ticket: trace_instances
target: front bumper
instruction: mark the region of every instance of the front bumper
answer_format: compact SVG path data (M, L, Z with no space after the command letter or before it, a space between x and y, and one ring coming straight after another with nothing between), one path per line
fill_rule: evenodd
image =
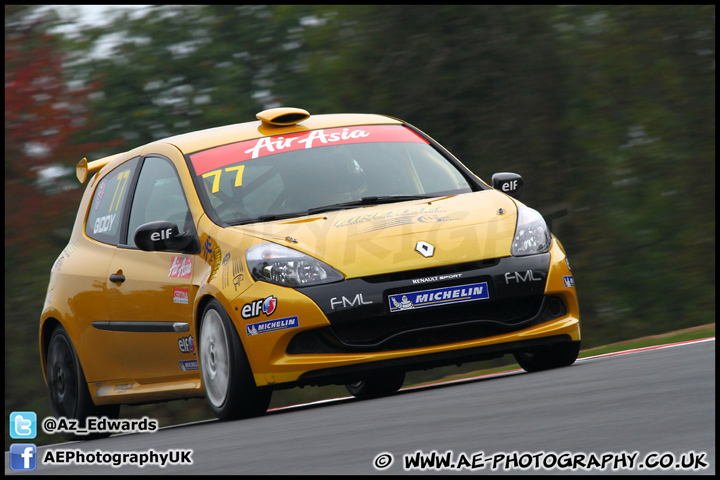
M550 253L524 258L510 257L393 274L353 279L341 283L301 289L304 293L323 309L331 326L303 332L295 336L288 346L287 354L375 352L427 347L504 334L561 317L568 311L560 297L543 295L550 259ZM406 299L407 309L402 306L402 298Z
M296 316L298 327L264 335L262 340L244 335L242 326L238 327L258 385L279 384L283 386L347 383L376 370L412 370L493 358L512 352L555 343L580 340L579 313L574 284L569 285L567 279L571 275L561 248L556 244L549 253L525 257L510 257L353 279L333 284L302 288L277 294L278 305L289 306L277 317ZM261 294L282 288L258 282ZM413 306L401 308L403 297Z

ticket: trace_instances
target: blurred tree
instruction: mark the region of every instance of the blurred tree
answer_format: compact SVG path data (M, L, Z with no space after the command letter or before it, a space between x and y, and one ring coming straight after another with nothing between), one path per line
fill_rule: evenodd
M273 94L274 85L287 81L294 66L290 53L295 47L292 27L297 25L302 7L294 7L290 15L286 7L215 5L211 6L166 6L152 7L140 18L134 18L129 10L110 25L83 32L87 54L75 72L86 81L100 82L102 86L93 100L93 116L103 127L90 133L95 141L120 139L126 149L179 133L252 120L258 111L278 104ZM112 35L114 44L106 56L96 57L89 54L97 41ZM97 152L101 155L113 152Z
M284 92L284 96L301 105L317 104L320 111L346 110L382 113L399 117L428 132L487 182L496 171L516 171L524 175L528 184L526 200L531 203L557 203L569 187L561 167L564 148L562 130L564 69L557 52L557 37L547 19L551 12L545 7L521 6L453 6L431 7L377 5L358 8L337 6L319 8L315 16L315 26L306 35L308 53L302 88L295 92Z
M21 244L25 247L44 250L56 240L55 248L64 246L69 232L67 218L74 218L72 205L81 196L75 176L74 167L86 152L98 149L102 145L77 142L82 132L94 128L87 106L87 98L98 85L90 84L80 87L70 85L64 64L66 59L61 38L47 32L58 20L51 10L38 11L36 6L6 6L5 53L5 205L6 223L14 227L5 231L5 247ZM43 225L48 232L39 236L35 225ZM63 230L59 235L52 234L57 229Z
M98 149L98 145L79 145L74 137L85 128L92 126L84 101L93 88L72 89L67 85L60 39L48 33L48 28L57 20L51 11L42 13L34 6L5 5L5 263L6 280L5 297L5 372L23 372L6 376L5 389L6 416L13 410L33 410L37 412L49 412L37 352L37 321L42 308L51 265L67 243L81 193L73 168L88 150Z
M600 338L615 339L714 322L715 254L714 218L715 132L715 6L646 6L594 7L559 7L554 22L562 40L560 54L568 68L566 130L570 138L566 168L573 173L573 189L569 193L576 210L570 241L573 264L581 269L577 282L584 310L587 330Z

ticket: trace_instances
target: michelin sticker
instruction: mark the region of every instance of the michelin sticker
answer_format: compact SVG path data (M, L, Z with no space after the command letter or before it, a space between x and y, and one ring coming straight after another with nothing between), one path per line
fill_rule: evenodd
M485 299L489 298L487 282L449 287L426 290L409 293L390 295L389 300L390 312L395 312L419 308L428 307L472 301Z
M251 336L274 331L286 329L295 328L299 326L299 321L297 315L292 317L289 317L275 320L271 320L247 325L246 330L248 336Z
M196 360L182 360L184 361L179 361L179 363L181 371L193 371L198 370L198 361Z

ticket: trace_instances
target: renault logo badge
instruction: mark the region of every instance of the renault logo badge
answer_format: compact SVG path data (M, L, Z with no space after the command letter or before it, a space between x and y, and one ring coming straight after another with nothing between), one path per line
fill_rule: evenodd
M434 247L430 244L426 242L422 241L419 241L416 245L415 250L422 255L427 258L428 257L432 257L434 253Z

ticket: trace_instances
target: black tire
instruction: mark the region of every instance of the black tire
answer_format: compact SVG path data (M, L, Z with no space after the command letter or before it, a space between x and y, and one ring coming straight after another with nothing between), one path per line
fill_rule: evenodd
M116 420L119 416L120 405L96 406L92 401L82 367L67 331L62 326L58 325L53 332L48 345L46 373L52 413L55 418L62 417L79 420L79 427L85 427L87 417L106 417ZM110 437L111 433L97 433L84 435L62 432L63 437L68 440L87 440Z
M556 345L519 352L515 352L514 356L519 365L528 372L534 372L547 370L572 365L578 357L580 349L580 341L575 342L568 342Z
M346 385L348 392L355 397L359 399L364 399L375 398L390 395L396 393L403 385L405 378L405 372L394 372L387 374L374 376Z
M257 387L239 336L227 312L217 300L212 299L203 310L199 336L199 361L207 400L210 407L220 420L230 420L253 417L264 414L269 406L272 390L268 387Z

